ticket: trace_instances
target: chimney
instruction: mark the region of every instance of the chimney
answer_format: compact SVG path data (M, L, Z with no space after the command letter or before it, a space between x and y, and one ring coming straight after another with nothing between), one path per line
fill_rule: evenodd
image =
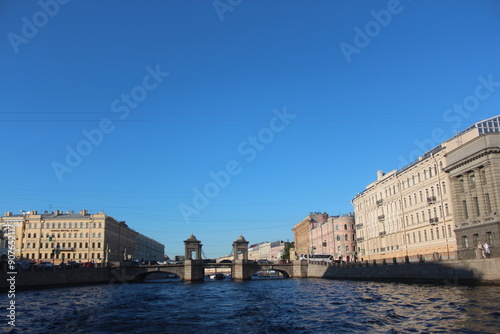
M80 214L84 216L88 214L88 210L82 210L81 209Z
M12 216L12 212L7 212L6 211L5 216L8 217Z
M380 180L384 175L383 171L379 170L377 172L377 180Z

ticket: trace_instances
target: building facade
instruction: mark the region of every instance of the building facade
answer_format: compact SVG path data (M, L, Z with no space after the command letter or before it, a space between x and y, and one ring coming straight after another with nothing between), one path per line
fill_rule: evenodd
M311 242L311 230L317 226L327 221L328 217L327 213L314 212L316 213L311 212L309 215L300 222L296 224L292 230L294 234L295 250L296 256L300 256L302 254L309 254L313 253Z
M136 237L135 259L142 261L163 261L164 257L164 245L153 239L139 233Z
M359 255L367 260L372 260L421 256L425 258L436 258L451 259L458 258L456 232L462 219L459 212L460 198L457 186L459 177L465 170L469 171L482 165L470 165L468 169L452 168L479 148L468 143L486 134L480 124L493 120L491 119L473 125L464 131L427 152L416 161L398 170L385 174L381 171L377 171L377 180L366 187L364 191L356 195L352 202L356 217L357 248ZM487 177L494 178L491 167ZM467 195L473 201L473 196ZM470 201L471 206L476 204ZM457 173L455 179L453 173ZM490 182L494 184L493 178Z
M478 123L473 127L454 137L454 140L463 144L448 152L448 163L445 169L450 178L456 230L455 230L459 255L461 259L469 259L482 257L482 253L477 251L479 244L489 243L491 251L491 256L499 256L497 247L499 243L500 229L500 138L500 117L495 117ZM469 141L467 137L473 137Z
M87 210L83 210L78 213L68 211L64 213L62 211L48 212L40 214L36 211L32 211L17 215L7 212L1 219L1 225L3 230L13 226L15 230L16 239L15 246L15 251L17 259L28 259L38 261L52 261L56 264L67 261L95 262L100 263L111 261L130 260L136 258L137 237L141 234L129 228L125 222L119 221L103 213L89 214Z
M342 216L329 216L326 221L320 224L315 224L311 225L310 235L311 249L314 254L326 254L333 255L336 260L341 258L348 261L352 259L356 256L356 234L354 214L350 213Z

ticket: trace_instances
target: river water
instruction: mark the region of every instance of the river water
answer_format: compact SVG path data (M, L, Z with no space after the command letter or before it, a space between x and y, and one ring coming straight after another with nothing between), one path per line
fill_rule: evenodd
M147 283L116 285L98 285L17 292L16 297L16 325L15 330L7 324L7 319L3 315L2 332L19 333L23 332L36 333L452 333L500 333L500 287L437 286L328 280L324 279L276 279L239 282L233 281L219 281L199 283ZM7 298L2 294L2 305L7 305Z

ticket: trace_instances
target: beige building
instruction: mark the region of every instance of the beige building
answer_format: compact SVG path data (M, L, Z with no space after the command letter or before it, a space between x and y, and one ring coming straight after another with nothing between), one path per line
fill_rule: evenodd
M136 238L135 259L139 260L148 261L163 261L164 257L164 245L158 242L153 239L139 233L138 233Z
M367 186L364 191L356 195L352 202L355 210L358 254L366 260L379 259L402 258L406 256L415 257L420 254L426 258L438 257L446 259L457 258L457 239L455 233L459 231L463 220L460 209L462 199L456 186L460 176L474 168L478 171L483 164L476 165L472 163L466 168L456 168L464 159L469 162L473 154L481 155L480 145L471 145L475 140L484 143L484 139L478 139L486 133L482 124L494 123L491 129L498 136L498 117L477 123L427 152L416 161L399 170L394 170L386 174L381 171L377 171L377 180ZM499 176L492 171L499 168L498 159L490 161L491 165L484 176L488 178L491 188L499 185L493 180ZM481 196L463 195L470 199L467 207L475 207L474 196L479 205L486 206L483 192ZM496 192L488 190L488 195L493 196Z
M14 228L16 237L15 251L17 259L28 259L38 261L52 261L57 264L68 261L94 262L99 263L111 261L130 260L136 258L137 237L141 234L129 228L125 222L119 221L103 213L89 214L87 210L83 210L78 213L68 211L64 213L60 211L40 213L32 211L17 215L7 212L1 219L2 230L6 231L8 227ZM139 242L139 248L143 247Z
M308 216L299 223L295 225L292 230L294 234L295 250L297 256L300 256L302 254L309 254L313 253L310 236L311 238L310 232L313 227L323 223L328 219L328 213L321 213L317 212L313 213L311 212Z
M468 259L482 257L482 253L477 251L479 244L489 243L491 250L491 256L498 256L497 246L500 240L500 137L499 129L500 125L500 117L495 117L486 121L480 122L453 138L453 139L462 145L449 151L447 155L448 162L445 170L449 175L451 183L452 198L454 210L455 230L460 259Z

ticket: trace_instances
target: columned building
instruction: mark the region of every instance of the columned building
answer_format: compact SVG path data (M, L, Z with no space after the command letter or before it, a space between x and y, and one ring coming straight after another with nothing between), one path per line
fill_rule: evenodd
M490 229L475 233L485 238L490 238L494 242L498 224L494 225L493 210L497 204L499 171L498 158L492 147L494 140L489 138L498 137L500 129L499 116L492 118L475 124L429 151L412 163L399 170L394 170L386 174L381 171L377 171L377 180L367 186L364 191L356 195L352 202L355 212L356 220L358 256L370 260L423 256L425 258L454 259L460 255L456 252L464 247L459 245L465 243L462 231L467 235L467 249L470 249L469 238L474 238L467 229L462 230L482 215L481 224L489 223ZM483 187L477 186L478 177L487 178ZM457 235L462 241L457 243Z
M465 143L448 153L448 164L445 170L450 176L455 221L457 241L460 259L469 259L478 257L482 253L475 253L479 244L484 244L486 240L491 246L492 256L498 256L499 254L495 246L498 246L500 234L500 137L499 129L500 116L480 123L466 133L463 133L455 137L456 141ZM466 141L466 137L474 135L472 140Z

